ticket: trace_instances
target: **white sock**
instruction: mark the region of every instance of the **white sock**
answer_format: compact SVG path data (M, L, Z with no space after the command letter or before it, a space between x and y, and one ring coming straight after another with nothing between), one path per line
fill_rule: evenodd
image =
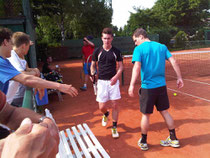
M87 84L84 84L84 87L87 87Z

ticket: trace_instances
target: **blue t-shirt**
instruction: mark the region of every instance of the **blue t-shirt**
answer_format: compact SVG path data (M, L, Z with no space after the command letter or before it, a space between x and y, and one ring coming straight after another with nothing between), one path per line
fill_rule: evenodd
M151 41L147 41L134 48L132 62L141 62L141 87L147 89L157 88L166 85L165 76L165 60L167 60L172 56L166 46L157 42Z
M9 83L9 79L10 80L17 75L21 73L22 72L17 71L12 65L9 61L8 59L5 59L0 56L0 90L6 94L8 90Z

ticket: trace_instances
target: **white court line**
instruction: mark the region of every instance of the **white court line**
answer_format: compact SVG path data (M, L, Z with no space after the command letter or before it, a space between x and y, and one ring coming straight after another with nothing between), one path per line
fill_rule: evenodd
M193 95L183 92L173 89L169 88L166 89L177 92L182 94L196 98L204 101L210 102L210 100L200 97Z
M183 77L183 80L190 81L196 83L208 85L210 85L209 83L198 81L197 80L185 79ZM173 78L177 78L177 77L170 75L165 75Z
M193 54L198 54L209 53L210 51L192 51L190 52L182 52L170 53L173 55L180 55Z
M181 55L194 54L203 54L210 53L210 50L206 50L208 51L198 51L184 52L178 52L170 53L173 55ZM123 55L123 57L128 58L134 56L132 55Z
M187 79L182 79L185 80L190 81L196 83L205 84L206 85L210 85L209 83L199 81L195 80Z

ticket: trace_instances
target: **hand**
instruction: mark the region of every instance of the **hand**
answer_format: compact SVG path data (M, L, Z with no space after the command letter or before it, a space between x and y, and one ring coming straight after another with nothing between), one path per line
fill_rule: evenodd
M44 96L45 94L45 89L43 88L35 88L34 94L36 95L37 91L39 92L39 98L41 101Z
M112 87L113 84L114 86L118 79L117 78L117 77L113 76L115 77L112 77L110 81L112 82L110 83Z
M64 93L66 93L72 96L73 97L78 95L78 92L76 88L75 88L71 85L64 84L60 84L59 88L57 89L60 91Z
M56 140L57 144L59 144L59 135L58 131L59 131L54 121L49 118L46 118L43 120L44 121L39 124L43 125L48 128L52 137Z
M4 146L2 151L1 158L15 157L34 158L38 157L41 158L50 158L55 157L58 152L58 144L56 140L52 137L50 133L50 129L47 128L39 124L32 124L31 120L27 118L22 121L22 122L20 126L17 130L17 131L11 134L6 138L4 142Z
M87 42L89 40L85 37L82 39Z
M35 76L40 77L40 72L38 68L33 68L34 73L35 71Z
M130 84L128 91L128 93L130 97L134 97L134 86L131 86Z
M182 88L184 85L182 78L178 78L180 79L177 79L177 86L178 88Z

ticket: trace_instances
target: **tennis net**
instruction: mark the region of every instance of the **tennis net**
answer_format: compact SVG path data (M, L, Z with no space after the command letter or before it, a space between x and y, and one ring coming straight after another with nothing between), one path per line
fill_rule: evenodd
M199 77L210 76L210 50L205 50L207 51L200 51L172 53L172 54L176 60L180 67L183 79L184 78L188 78ZM122 77L122 84L124 85L128 85L130 82L132 71L133 64L131 63L132 59L132 55L126 55L123 57L124 69ZM167 60L166 63L166 80L175 80L176 78L176 74L171 65ZM140 75L139 77L136 83L140 83Z

